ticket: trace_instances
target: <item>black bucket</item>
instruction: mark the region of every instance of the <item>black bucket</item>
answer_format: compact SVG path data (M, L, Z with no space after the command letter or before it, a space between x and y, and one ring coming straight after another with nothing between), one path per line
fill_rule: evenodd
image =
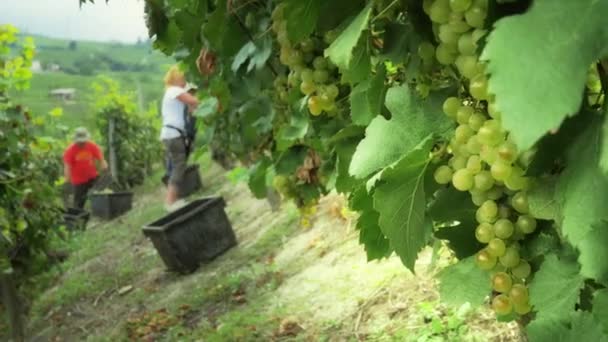
M93 216L108 220L119 216L127 212L132 208L133 196L133 192L116 192L112 193L95 193L90 195L91 205L91 211Z

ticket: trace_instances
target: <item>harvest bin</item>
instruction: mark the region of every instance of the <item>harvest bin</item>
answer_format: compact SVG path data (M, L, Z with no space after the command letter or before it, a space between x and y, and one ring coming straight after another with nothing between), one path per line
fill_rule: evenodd
M90 213L84 210L79 209L75 208L68 208L63 211L63 217L64 223L67 229L72 231L75 230L86 230L86 225L90 217Z
M184 198L189 196L198 191L202 188L202 182L200 174L200 168L198 164L190 165L186 168L183 181L178 190L180 198ZM169 176L164 176L162 181L165 185L168 185Z
M190 273L197 269L200 263L210 261L238 243L229 221L224 211L225 203L222 197L211 197L195 200L184 207L158 220L143 227L143 234L150 238L165 264L169 270L181 273Z
M128 211L132 208L133 194L132 192L116 192L112 193L99 193L90 195L92 215L104 219L112 219Z

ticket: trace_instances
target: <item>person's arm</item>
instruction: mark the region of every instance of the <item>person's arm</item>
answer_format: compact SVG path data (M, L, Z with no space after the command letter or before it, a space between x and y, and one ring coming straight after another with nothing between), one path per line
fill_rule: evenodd
M64 178L66 182L69 182L70 180L71 171L70 170L70 165L66 162L64 162Z
M177 99L189 106L194 108L198 106L199 102L197 98L189 93L185 92L176 97L178 98Z
M105 159L100 147L96 145L95 144L94 149L95 150L94 155L95 158L98 162L98 166L102 172L108 169L108 165Z

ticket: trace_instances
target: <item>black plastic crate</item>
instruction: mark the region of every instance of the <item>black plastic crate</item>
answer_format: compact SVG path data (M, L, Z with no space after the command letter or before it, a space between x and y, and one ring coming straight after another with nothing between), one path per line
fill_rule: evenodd
M63 211L63 217L64 223L67 229L72 231L75 230L85 230L88 221L90 217L90 213L84 210L75 208L68 208Z
M222 197L212 197L195 200L184 207L158 220L143 227L143 232L153 243L163 261L169 270L181 273L190 273L197 269L201 262L209 262L237 244L236 238L224 209L225 203Z
M108 220L119 216L130 210L132 208L133 196L133 192L116 192L112 193L95 193L90 195L91 205L91 212L93 216Z
M187 167L184 175L184 179L178 190L178 197L183 198L187 197L195 193L200 190L203 186L200 174L200 167L198 164L194 164ZM168 183L169 177L165 175L162 179L162 181L167 187Z

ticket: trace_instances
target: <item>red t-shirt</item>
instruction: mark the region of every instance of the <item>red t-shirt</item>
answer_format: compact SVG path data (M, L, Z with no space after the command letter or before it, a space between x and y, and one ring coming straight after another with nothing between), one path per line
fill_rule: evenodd
M98 145L92 142L86 142L84 146L81 147L75 143L71 144L66 150L63 157L65 163L70 166L70 180L73 185L83 184L97 177L98 173L95 164L95 160L102 160L102 152Z

